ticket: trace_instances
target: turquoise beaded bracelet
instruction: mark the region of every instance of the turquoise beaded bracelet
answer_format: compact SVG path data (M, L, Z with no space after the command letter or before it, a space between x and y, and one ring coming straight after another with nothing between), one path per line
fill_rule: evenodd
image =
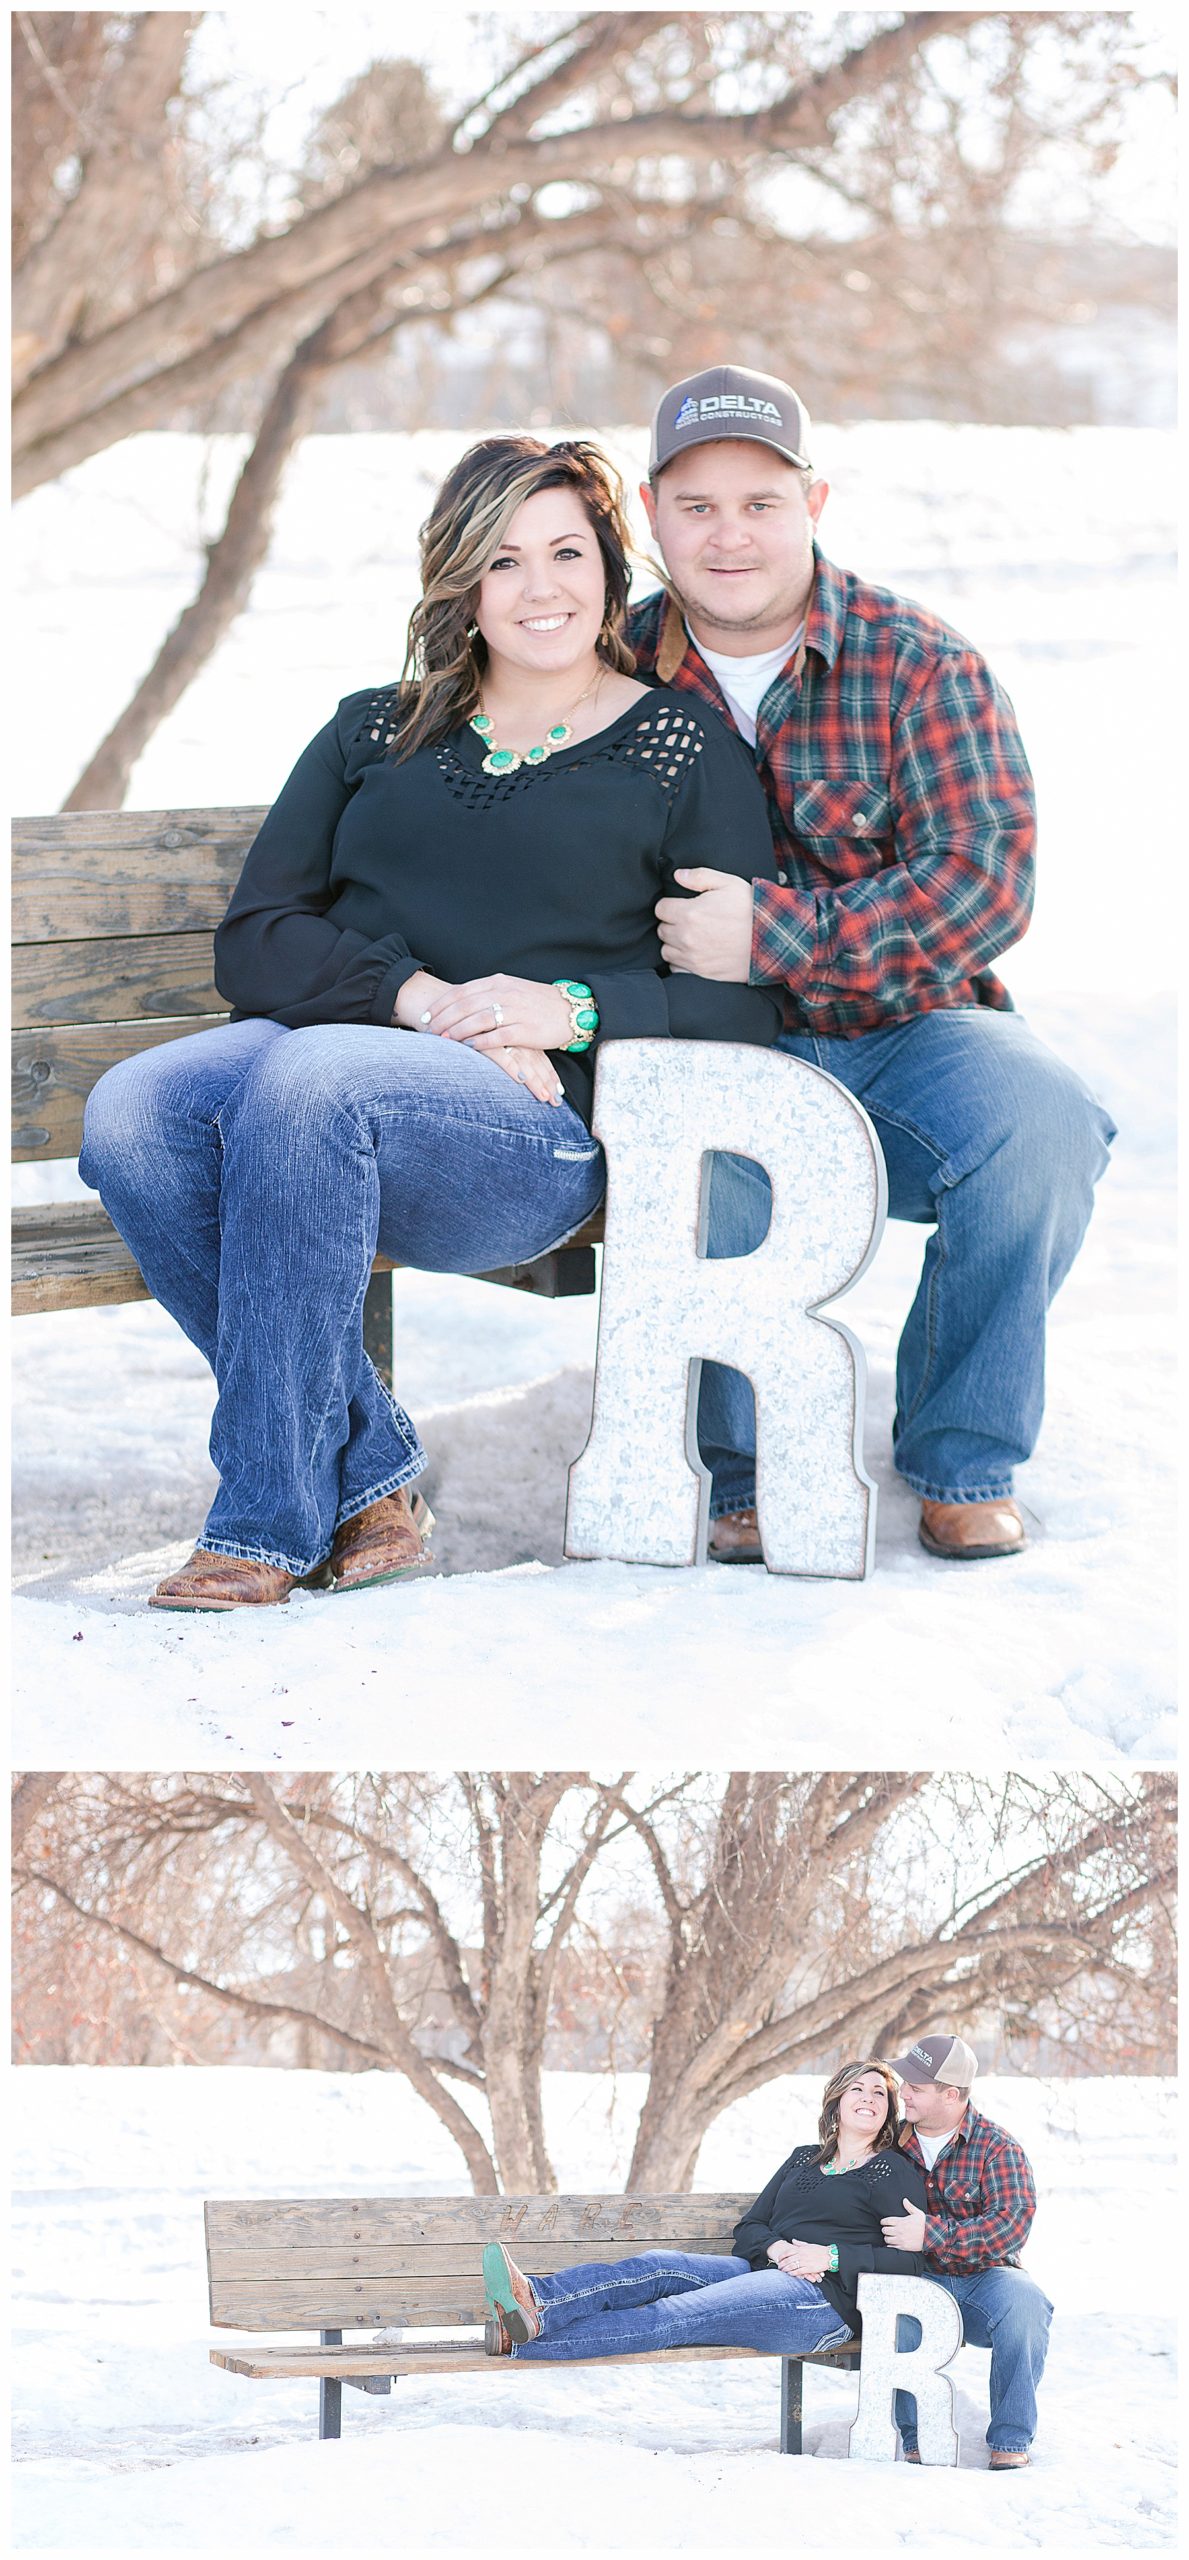
M572 1036L565 1046L566 1053L585 1051L590 1045L599 1024L599 1014L591 988L586 983L570 980L558 980L551 983L565 998L570 1007Z

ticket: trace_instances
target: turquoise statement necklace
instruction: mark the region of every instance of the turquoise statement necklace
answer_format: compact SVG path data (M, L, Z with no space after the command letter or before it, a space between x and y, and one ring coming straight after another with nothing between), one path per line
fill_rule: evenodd
M496 743L493 720L481 707L470 719L469 724L488 749L482 761L482 770L495 776L509 776L524 766L535 768L543 764L556 752L567 744L573 735L572 715L597 690L605 671L601 666L592 681L572 705L568 715L551 726L541 742L530 747L523 753Z

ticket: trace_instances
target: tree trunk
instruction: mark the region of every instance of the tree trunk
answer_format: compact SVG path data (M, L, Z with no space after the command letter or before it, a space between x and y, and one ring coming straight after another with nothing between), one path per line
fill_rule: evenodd
M65 810L117 810L123 806L133 768L153 734L190 686L246 603L257 571L264 562L287 461L305 430L322 371L299 354L287 368L271 396L253 446L242 467L222 533L208 549L206 570L196 596L181 614L132 697L95 752L62 805Z

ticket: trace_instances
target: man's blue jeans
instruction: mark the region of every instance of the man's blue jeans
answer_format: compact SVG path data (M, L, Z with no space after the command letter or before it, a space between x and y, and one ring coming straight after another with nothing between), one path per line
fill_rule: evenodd
M844 2343L853 2333L816 2284L773 2268L754 2273L743 2258L657 2251L614 2262L582 2265L530 2280L545 2321L539 2338L512 2351L518 2359L548 2361L619 2355L696 2345L747 2347L775 2354L796 2355Z
M576 1230L598 1205L604 1186L603 1154L570 1104L543 1104L482 1053L438 1037L357 1024L293 1030L255 1018L160 1046L110 1069L88 1099L80 1173L99 1193L152 1291L209 1361L220 1387L209 1448L221 1482L199 1543L215 1553L262 1560L301 1578L327 1557L336 1526L422 1474L427 1460L412 1425L362 1350L362 1302L376 1249L422 1269L477 1273L533 1258Z
M783 1035L781 1048L829 1072L862 1102L874 1123L886 1159L891 1216L932 1226L919 1287L899 1344L893 1453L897 1470L920 1496L947 1502L991 1501L1011 1493L1013 1467L1031 1455L1043 1414L1045 1314L1078 1249L1091 1213L1093 1186L1105 1167L1115 1126L1079 1078L1034 1036L1020 1016L983 1007L933 1011L852 1039ZM751 1386L739 1372L708 1362L702 1367L698 1439L713 1476L712 1517L747 1506L755 1500L755 1415ZM746 1253L763 1239L771 1216L769 1179L750 1159L720 1155L714 1159L708 1244L711 1256Z
M1020 2268L1002 2267L968 2277L929 2273L927 2280L943 2286L958 2303L962 2316L964 2344L991 2349L989 2422L985 2439L993 2450L1026 2451L1031 2445L1037 2425L1036 2392L1044 2370L1053 2306L1029 2276ZM894 2413L906 2451L917 2448L915 2399L909 2393L895 2393ZM920 2342L920 2324L907 2316L902 2323L908 2345Z

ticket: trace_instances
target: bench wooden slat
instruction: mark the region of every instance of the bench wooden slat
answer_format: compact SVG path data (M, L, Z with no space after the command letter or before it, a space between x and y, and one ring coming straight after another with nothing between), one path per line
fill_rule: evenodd
M13 1212L12 1313L53 1312L73 1307L120 1304L148 1298L149 1293L128 1248L99 1204L71 1201L18 1209Z
M153 1025L170 1016L215 1015L227 1007L214 983L212 933L200 932L25 944L13 951L12 1018L14 1028L95 1024L122 1021Z
M149 1039L144 1022L55 1029L40 1027L13 1033L13 1156L21 1161L77 1157L81 1144L84 1103L92 1088L111 1065L154 1046L214 1028L228 1018L224 1015L154 1021Z
M743 2347L698 2346L648 2351L612 2358L568 2359L554 2367L534 2361L486 2357L481 2345L467 2346L450 2341L428 2341L409 2350L403 2344L372 2352L350 2347L301 2350L279 2349L237 2350L211 2348L209 2361L222 2369L252 2379L319 2378L332 2375L342 2379L384 2374L397 2377L429 2371L455 2373L502 2373L540 2376L542 2371L657 2362L668 2365L675 2361L755 2358L767 2354L766 2350ZM857 2341L850 2347L805 2357L806 2362L852 2365L859 2352Z
M100 1205L75 1201L22 1207L13 1213L12 1313L54 1312L97 1305L115 1305L145 1300L150 1296L130 1251ZM592 1246L602 1238L602 1214L600 1210L572 1242L532 1264L480 1275L489 1284L525 1289L547 1296L588 1294L594 1286ZM399 1267L382 1253L374 1258L373 1271L383 1274Z
M751 2198L740 2196L457 2198L207 2204L206 2219L211 2324L217 2328L285 2329L375 2327L412 2317L419 2322L483 2320L481 2247L497 2236L513 2242L521 2261L540 2270L667 2245L704 2254L728 2254L734 2227Z
M439 2288L442 2301L455 2300L446 2290L447 2282L469 2282L473 2291L479 2259L479 2244L408 2241L344 2248L330 2242L257 2249L226 2248L216 2241L207 2247L211 2283L230 2290L242 2284L273 2284L280 2295L290 2283L305 2286L325 2280L344 2284L359 2281L401 2281L424 2294ZM586 2261L591 2253L589 2241L532 2240L532 2270L546 2275ZM717 2230L711 2234L687 2235L688 2245L707 2255L726 2254L730 2239ZM609 2260L630 2256L642 2245L637 2239L598 2241L598 2256Z
M750 2194L709 2193L689 2195L548 2195L526 2198L477 2197L330 2199L214 2199L205 2205L207 2247L257 2249L276 2246L307 2247L329 2241L341 2246L423 2242L483 2244L497 2238L520 2249L537 2237L547 2243L569 2241L594 2244L593 2255L606 2241L619 2240L641 2246L692 2246L691 2236L727 2236L753 2199Z
M198 811L65 813L16 819L13 836L13 939L18 943L213 931L220 922L250 845L267 811L255 806Z

